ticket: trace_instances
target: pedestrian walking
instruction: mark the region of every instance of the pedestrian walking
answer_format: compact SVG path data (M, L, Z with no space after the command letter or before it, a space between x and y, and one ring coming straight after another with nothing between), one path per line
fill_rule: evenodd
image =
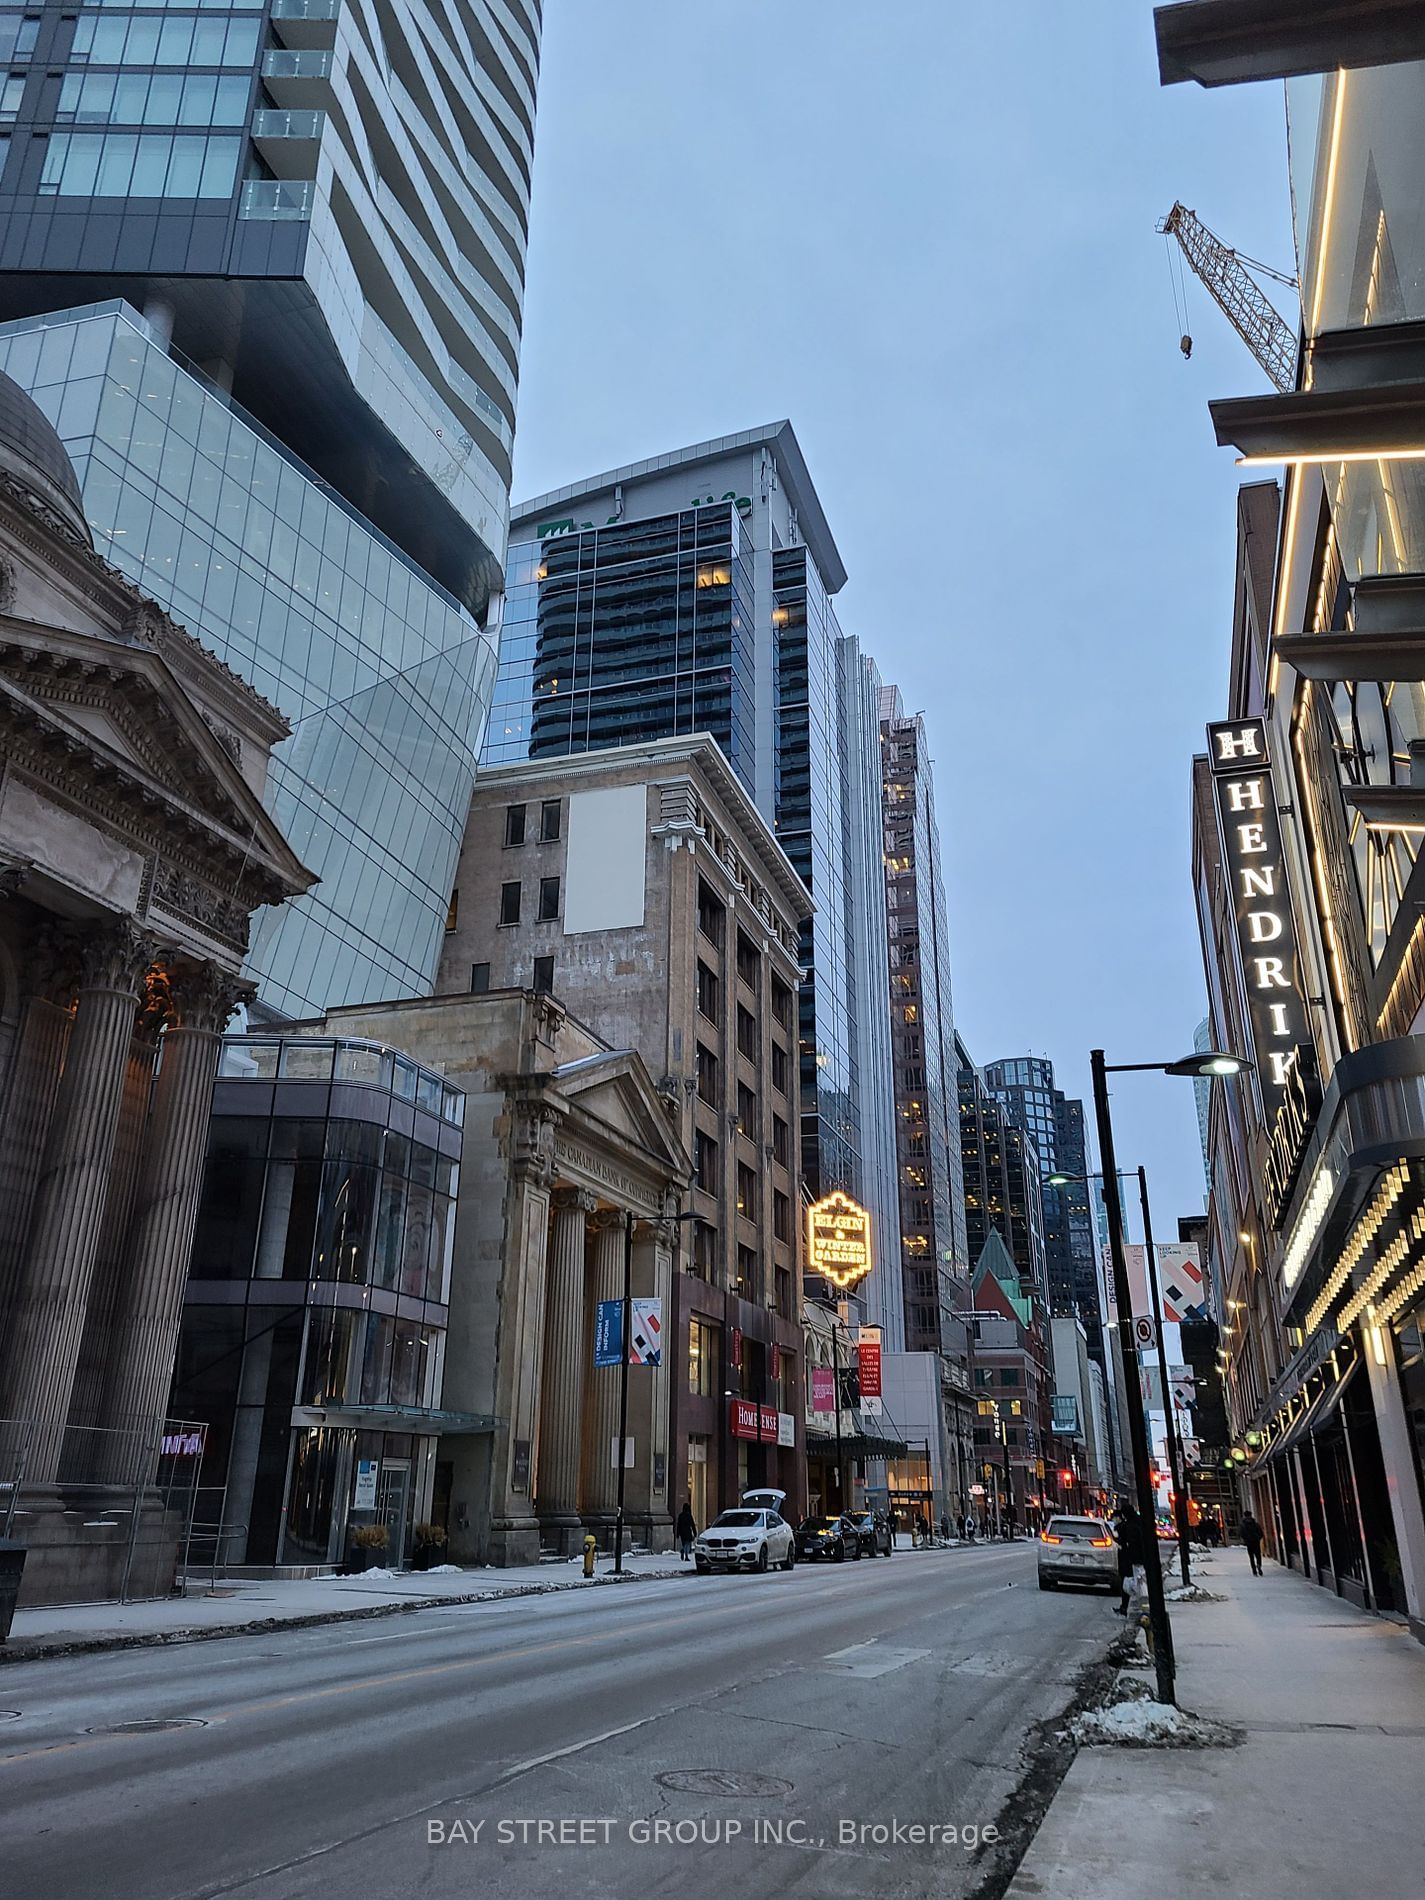
M1250 1510L1243 1514L1240 1524L1240 1532L1243 1544L1247 1550L1252 1574L1259 1577L1263 1575L1262 1557L1262 1548L1264 1540L1264 1530Z
M691 1510L689 1501L684 1502L676 1523L675 1530L681 1557L686 1562L691 1558L693 1542L697 1534L697 1528Z
M1144 1594L1146 1583L1142 1568L1145 1554L1142 1520L1132 1505L1125 1505L1115 1521L1114 1531L1118 1546L1118 1563L1120 1598L1117 1614L1126 1615L1132 1594Z

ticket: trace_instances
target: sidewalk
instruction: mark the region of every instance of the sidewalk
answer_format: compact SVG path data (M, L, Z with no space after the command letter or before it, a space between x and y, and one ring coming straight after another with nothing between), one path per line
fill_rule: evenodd
M353 1576L299 1581L245 1580L170 1598L120 1604L113 1602L16 1610L9 1641L0 1645L0 1665L43 1657L192 1641L234 1634L388 1616L422 1608L596 1587L615 1581L611 1557L601 1554L593 1582L583 1579L581 1559L512 1569L474 1568L451 1572ZM665 1579L694 1574L692 1565L681 1565L676 1556L638 1553L624 1556L625 1575L638 1580Z
M1010 1887L1006 1900L1140 1900L1169 1882L1174 1895L1240 1894L1247 1900L1334 1900L1419 1900L1425 1857L1425 1652L1400 1624L1370 1617L1270 1562L1262 1579L1251 1577L1245 1552L1215 1552L1202 1583L1227 1601L1173 1606L1180 1706L1247 1731L1242 1748L1200 1750L1087 1747L1079 1751Z

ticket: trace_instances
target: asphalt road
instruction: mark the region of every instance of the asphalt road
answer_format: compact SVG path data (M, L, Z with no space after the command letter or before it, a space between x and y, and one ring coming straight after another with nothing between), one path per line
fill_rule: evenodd
M805 1900L959 1894L976 1878L964 1830L988 1826L1017 1779L1019 1748L1029 1724L1066 1703L1078 1668L1102 1651L1117 1625L1105 1596L1038 1592L1031 1545L920 1553L785 1574L648 1582L304 1630L3 1667L0 1726L0 1883L8 1900L163 1900L237 1894L245 1900L451 1899L492 1890L503 1896L710 1896L737 1885ZM119 1724L177 1720L195 1725L125 1733ZM917 1841L905 1828L930 1825L959 1832Z

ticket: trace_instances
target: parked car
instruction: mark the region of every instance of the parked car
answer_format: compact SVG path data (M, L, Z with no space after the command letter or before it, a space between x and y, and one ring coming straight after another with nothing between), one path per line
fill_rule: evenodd
M879 1512L865 1511L850 1514L850 1520L855 1526L862 1552L872 1557L882 1554L889 1556L893 1548L893 1536L887 1519Z
M1084 1516L1054 1516L1040 1534L1038 1549L1038 1583L1041 1590L1054 1589L1061 1583L1072 1583L1118 1591L1118 1550L1108 1525L1103 1519Z
M798 1526L795 1537L797 1555L808 1560L825 1559L839 1562L851 1558L859 1559L862 1551L861 1538L854 1520L846 1515L827 1515L807 1518Z
M790 1572L797 1556L792 1530L775 1511L741 1507L725 1511L695 1539L693 1550L697 1571L705 1574L714 1570L767 1570L773 1563Z

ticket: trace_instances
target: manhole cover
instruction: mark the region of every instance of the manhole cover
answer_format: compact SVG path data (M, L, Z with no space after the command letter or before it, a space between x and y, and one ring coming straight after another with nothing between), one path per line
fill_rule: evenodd
M110 1725L89 1728L84 1732L92 1734L138 1734L157 1733L194 1727L208 1726L201 1718L152 1718L131 1720Z
M720 1770L686 1770L661 1773L655 1777L659 1784L673 1791L722 1797L769 1798L784 1795L792 1791L793 1783L782 1779L746 1771Z

